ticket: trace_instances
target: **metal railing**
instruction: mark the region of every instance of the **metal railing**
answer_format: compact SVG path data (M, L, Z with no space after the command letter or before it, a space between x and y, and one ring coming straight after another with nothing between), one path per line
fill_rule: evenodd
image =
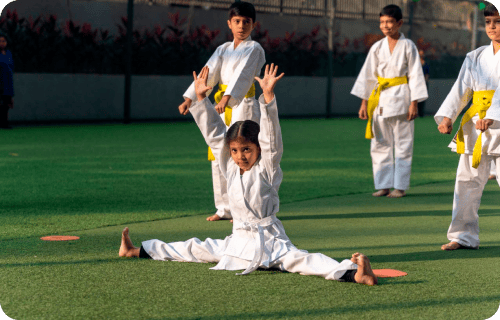
M439 26L449 28L458 29L466 27L470 16L472 6L471 1L451 0L420 0L412 4L412 0L247 0L255 5L257 12L320 17L326 17L334 5L335 9L335 19L347 19L378 20L380 9L389 4L396 4L402 8L405 20L409 18L410 6L413 5L413 22L422 23L429 23L435 27ZM193 6L208 9L227 9L234 0L213 0L209 1L191 0L135 0L136 3L147 3L156 5ZM127 0L109 0L108 1L124 2Z

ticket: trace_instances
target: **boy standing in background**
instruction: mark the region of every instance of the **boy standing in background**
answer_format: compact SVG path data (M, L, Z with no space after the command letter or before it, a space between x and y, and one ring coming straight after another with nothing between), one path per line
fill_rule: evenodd
M261 70L265 63L265 52L259 43L252 41L250 35L254 27L256 16L255 8L251 3L240 1L232 4L229 9L229 15L228 26L232 33L234 38L233 42L227 42L217 48L215 52L206 64L210 71L208 78L208 86L213 87L218 84L219 88L214 97L216 104L215 108L228 127L237 121L250 120L259 123L260 119L259 103L255 98L255 91L254 78L260 75ZM209 149L208 158L212 163L212 171L215 206L217 210L214 215L207 217L207 221L216 221L222 219L231 219L227 191L227 183L220 169L219 164ZM196 101L194 81L183 96L185 100L179 107L180 114L186 115L189 111L192 101ZM206 95L210 95L211 89Z
M414 120L418 113L417 103L428 99L427 90L417 47L399 31L403 23L401 8L395 5L388 5L381 10L380 17L380 29L386 37L376 43L371 47L365 62L356 81L351 93L362 99L361 107L359 111L359 119L368 120L365 137L371 140L371 154L375 187L378 191L372 194L377 197L384 196L391 198L404 197L410 185L410 181L414 134Z

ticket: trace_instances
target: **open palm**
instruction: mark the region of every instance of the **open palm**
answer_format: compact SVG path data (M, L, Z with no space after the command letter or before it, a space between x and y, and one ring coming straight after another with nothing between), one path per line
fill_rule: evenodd
M197 96L205 96L207 91L213 88L207 85L207 81L209 73L209 69L206 65L205 67L203 67L198 77L197 76L195 71L193 71L193 73L195 89Z
M264 76L262 79L255 77L255 80L258 81L264 93L271 93L273 92L277 82L284 76L284 73L283 73L277 77L278 66L273 64L269 65L266 65Z

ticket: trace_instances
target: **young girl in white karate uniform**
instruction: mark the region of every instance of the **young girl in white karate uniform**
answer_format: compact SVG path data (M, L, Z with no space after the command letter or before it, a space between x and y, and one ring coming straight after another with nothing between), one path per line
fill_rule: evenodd
M479 235L478 212L484 187L490 175L490 167L492 162L496 163L496 174L497 180L500 185L500 93L498 89L500 82L500 30L500 16L493 5L488 5L484 10L486 22L486 32L492 41L490 45L481 47L467 54L457 80L435 116L439 131L444 134L451 133L453 123L472 98L473 103L462 118L459 131L449 146L454 152L461 153L457 171L452 214L452 220L448 230L447 237L450 242L441 246L442 250L454 250L464 248L479 248Z
M359 117L368 121L365 137L372 140L370 151L371 155L375 189L379 190L373 196L387 196L391 198L398 198L406 195L405 191L410 188L410 180L413 150L414 130L414 120L418 114L417 104L427 99L427 89L418 51L415 45L410 39L406 39L399 30L403 23L401 9L395 5L388 5L381 10L380 17L380 28L386 37L372 46L351 92L354 95L362 99ZM390 192L391 187L395 189Z
M356 253L340 263L325 255L297 249L288 238L282 224L275 214L279 211L278 189L282 181L282 172L279 164L282 156L283 150L276 100L274 96L274 86L283 74L276 78L277 66L266 66L264 79L258 79L264 93L259 99L261 111L260 130L258 124L249 120L237 122L226 132L226 127L210 102L206 99L208 68L204 67L198 79L194 76L198 101L191 106L190 110L206 141L219 161L222 171L227 179L229 202L234 222L232 234L223 240L215 240L208 238L204 241L195 238L182 242L166 243L156 239L143 242L140 248L134 247L128 235L128 228L124 228L119 255L126 257L142 257L160 260L195 262L213 262L218 264L212 270L245 270L238 275L248 274L259 268L272 268L304 275L317 275L329 280L349 281L371 285L377 284L377 279L372 271L368 258L360 253Z

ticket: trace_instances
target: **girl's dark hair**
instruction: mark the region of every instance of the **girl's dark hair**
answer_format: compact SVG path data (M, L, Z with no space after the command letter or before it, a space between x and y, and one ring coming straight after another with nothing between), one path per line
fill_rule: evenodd
M251 18L253 23L255 23L256 19L256 12L255 8L252 3L241 1L237 2L234 2L229 8L229 20L230 20L235 16L240 16L244 17Z
M484 17L493 16L497 16L499 15L499 11L497 9L494 5L490 3L489 5L488 3L484 9L484 13L483 11Z
M229 129L226 134L225 141L229 147L230 142L238 139L239 138L243 138L247 141L251 142L257 145L257 147L260 147L258 139L258 135L260 131L260 127L258 123L250 120L243 121L239 121L234 123Z
M384 16L388 16L393 18L398 22L402 19L403 15L402 16L402 11L400 7L396 5L392 4L385 6L381 11L379 16L381 17Z

